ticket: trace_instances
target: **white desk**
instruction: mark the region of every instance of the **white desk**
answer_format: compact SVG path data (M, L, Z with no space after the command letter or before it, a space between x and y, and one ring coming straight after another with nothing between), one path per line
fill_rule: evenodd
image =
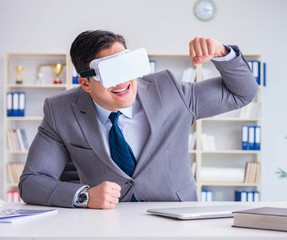
M206 205L218 205L227 204L222 202L204 203L191 202L177 203L158 202L156 203L119 203L115 209L111 210L73 209L58 208L58 213L54 215L50 215L35 219L26 220L10 224L0 224L0 239L18 239L25 239L42 240L51 239L55 240L62 239L70 240L83 239L117 239L115 240L130 239L135 240L154 239L158 240L169 239L198 239L202 240L213 239L250 239L254 240L261 239L283 239L287 240L287 232L282 232L261 230L238 228L232 228L233 218L185 221L177 220L155 216L145 213L148 208L175 207L180 207ZM287 202L261 203L249 203L250 207L272 206L277 207L287 207ZM8 204L4 207L11 207L18 208L22 207L31 208L45 208L40 206L36 206L16 204ZM241 203L229 203L228 204L243 204Z

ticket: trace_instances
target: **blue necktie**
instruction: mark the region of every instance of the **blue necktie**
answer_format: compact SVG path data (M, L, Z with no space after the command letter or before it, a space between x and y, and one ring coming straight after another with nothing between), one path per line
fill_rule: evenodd
M114 161L125 173L131 177L134 171L136 165L136 161L133 153L132 150L129 145L125 140L123 135L118 125L118 119L120 114L122 114L122 113L118 111L119 112L112 112L109 116L110 121L111 119L112 125L112 126L109 133L109 140L110 150L111 156Z

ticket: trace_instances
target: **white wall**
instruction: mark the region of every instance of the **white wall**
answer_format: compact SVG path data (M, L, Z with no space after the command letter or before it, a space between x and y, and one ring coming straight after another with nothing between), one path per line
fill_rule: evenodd
M68 52L71 43L80 32L90 29L105 29L114 31L122 34L126 37L129 48L145 47L149 53L171 53L186 54L188 50L188 42L195 36L207 36L215 38L227 44L237 44L245 54L261 53L268 67L267 77L268 85L265 90L264 100L263 147L264 154L263 163L263 200L287 200L287 191L281 191L287 187L287 180L279 180L275 173L278 167L287 169L287 143L285 138L287 134L287 105L286 107L287 97L286 91L287 87L285 56L287 52L287 33L286 29L287 17L287 0L214 0L218 7L218 15L213 21L205 23L197 20L193 15L192 10L195 0L101 0L45 0L0 0L0 75L4 77L3 68L4 53L9 51L44 52L53 51ZM3 116L3 107L1 103L1 119ZM3 94L0 94L0 100L3 101ZM0 88L2 89L3 81L0 81ZM0 135L4 131L1 127ZM0 146L4 145L0 141Z

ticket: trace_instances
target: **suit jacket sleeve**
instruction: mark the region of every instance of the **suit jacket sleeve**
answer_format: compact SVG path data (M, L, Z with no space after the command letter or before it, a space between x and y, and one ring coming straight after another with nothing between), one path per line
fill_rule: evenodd
M44 118L38 130L38 132L30 148L26 164L20 180L19 186L21 197L26 203L33 204L38 204L52 206L73 207L73 198L77 190L84 185L64 182L58 180L69 158L69 154L61 139L57 133L51 105L49 99L46 99L44 106Z
M176 81L177 88L188 108L191 112L195 120L216 115L243 107L250 103L253 99L258 89L258 85L247 63L237 46L231 46L237 54L237 57L229 61L224 61L220 62L214 61L213 63L222 76L220 77L201 81L193 84L187 83L180 83Z

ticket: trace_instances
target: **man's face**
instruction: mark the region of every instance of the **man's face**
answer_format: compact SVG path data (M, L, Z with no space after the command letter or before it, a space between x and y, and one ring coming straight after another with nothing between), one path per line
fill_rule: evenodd
M106 88L102 86L100 82L95 80L91 77L89 81L84 78L80 78L80 82L83 89L90 94L90 95L95 102L104 108L112 111L116 111L121 108L125 108L131 106L135 101L136 96L137 92L137 82L135 79L127 82L122 83L113 87ZM104 49L98 54L97 58L105 57L119 52L125 50L124 46L120 42L116 42L108 49Z

